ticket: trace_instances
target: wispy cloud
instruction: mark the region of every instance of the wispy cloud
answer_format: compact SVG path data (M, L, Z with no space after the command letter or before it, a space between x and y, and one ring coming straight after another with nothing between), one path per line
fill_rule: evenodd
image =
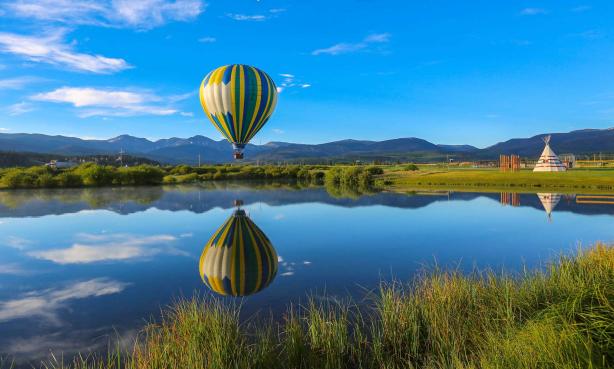
M203 37L201 37L198 41L202 43L214 43L218 40L215 37L207 36Z
M592 9L592 7L588 5L580 5L575 7L574 7L570 10L573 12L583 12L588 11Z
M263 21L267 19L267 16L261 14L247 15L245 14L227 13L226 16L234 20L239 21Z
M546 9L540 8L529 7L521 10L520 13L522 15L531 16L536 15L540 15L547 14L548 13Z
M315 50L310 53L313 55L320 55L324 54L333 55L338 55L352 53L360 51L367 51L373 46L379 44L384 44L389 42L391 37L390 33L377 33L375 34L371 34L364 38L362 41L354 43L339 43L329 47Z
M66 103L71 104L75 107L80 109L79 116L84 118L94 116L125 116L148 115L160 115L162 116L180 113L180 111L170 106L164 106L162 102L167 101L171 103L178 101L175 96L164 98L147 91L127 90L102 89L90 87L62 87L52 91L38 94L31 97L33 100L57 103Z
M30 112L34 110L34 106L31 103L27 102L19 102L21 103L16 103L7 107L7 111L8 115L12 116L16 116L24 114Z
M82 264L109 261L123 261L147 258L163 253L167 254L184 255L185 253L171 246L178 238L171 235L163 235L141 236L126 234L111 234L107 235L85 234L81 234L77 236L78 241L68 248L30 252L27 254L33 257L50 261L59 264Z
M308 88L312 86L310 83L304 83L297 79L295 75L288 73L282 73L278 75L283 78L281 83L277 87L277 92L280 93L287 89L292 88Z
M115 27L145 29L151 29L165 24L172 21L190 21L196 19L206 8L206 3L200 0L105 0L101 1L83 0L20 0L6 4L4 8L10 16L48 22L53 22L74 25L92 25L108 27Z
M15 299L0 301L0 323L17 319L30 318L41 318L53 323L59 323L58 311L66 307L71 300L75 300L115 294L122 292L129 284L102 278L79 282L77 282L60 289L49 289L41 291L35 291L27 293Z
M132 67L123 59L106 57L101 55L97 55L82 53L75 51L73 45L65 42L64 38L65 34L65 30L56 30L55 32L44 35L22 35L11 33L0 33L0 51L18 56L34 62L51 64L70 69L85 72L104 74L115 73Z
M252 21L259 22L274 18L287 10L283 8L272 8L274 9L269 9L267 13L263 14L250 14L230 13L226 13L226 16L231 19L238 21Z
M0 90L16 90L21 89L31 84L39 82L44 81L44 79L38 77L28 76L20 76L22 77L17 77L4 79L0 79Z

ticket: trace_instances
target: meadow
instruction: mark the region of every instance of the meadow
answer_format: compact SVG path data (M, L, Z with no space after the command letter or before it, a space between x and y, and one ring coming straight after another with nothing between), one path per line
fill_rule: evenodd
M106 356L82 356L65 363L58 354L44 364L45 368L153 369L162 368L330 368L610 368L614 362L614 247L600 244L571 256L562 256L543 268L514 275L482 270L465 276L457 271L432 270L424 272L410 283L383 284L359 303L330 298L310 298L306 304L289 306L282 320L253 317L245 321L240 318L240 303L224 303L216 299L197 296L179 301L164 310L162 319L148 324L128 350L112 344Z
M564 192L588 191L595 192L609 192L614 191L614 171L610 169L575 169L564 172L533 172L529 170L523 170L515 172L505 172L493 169L452 168L429 166L420 166L419 170L407 170L399 166L387 168L386 174L378 183L384 187L394 190L401 190L430 188L437 189L479 191L488 190L493 191Z

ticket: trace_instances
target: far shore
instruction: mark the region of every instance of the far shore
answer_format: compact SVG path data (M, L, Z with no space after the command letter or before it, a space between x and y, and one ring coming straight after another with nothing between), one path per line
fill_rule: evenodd
M260 165L246 164L191 166L184 165L172 166L141 165L132 167L103 166L87 163L73 168L55 169L44 166L0 169L0 189L69 188L93 188L100 187L169 185L197 183L213 183L223 181L251 181L255 180L278 181L297 181L303 184L316 185L373 191L410 192L428 190L446 190L476 192L546 192L569 193L614 193L614 169L584 168L555 173L536 173L526 169L514 172L505 172L490 168L485 169L450 167L439 165L396 164L392 165Z

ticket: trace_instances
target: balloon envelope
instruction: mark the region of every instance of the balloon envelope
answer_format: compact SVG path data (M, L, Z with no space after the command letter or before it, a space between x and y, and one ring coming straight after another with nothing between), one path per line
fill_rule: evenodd
M202 280L213 291L223 295L244 296L256 293L267 287L276 276L278 268L278 260L276 252L268 238L250 219L243 210L239 209L217 230L208 242L204 249L199 262L199 269Z
M200 102L205 113L211 122L226 139L233 144L234 149L240 152L269 119L275 109L277 101L277 89L271 77L258 68L246 65L234 64L220 67L210 72L203 80L199 90Z

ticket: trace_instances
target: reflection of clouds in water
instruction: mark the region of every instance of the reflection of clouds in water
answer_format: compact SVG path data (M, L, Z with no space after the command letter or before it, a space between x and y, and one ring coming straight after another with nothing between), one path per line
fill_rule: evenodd
M30 271L27 270L22 268L19 264L12 263L10 264L0 264L0 275L4 274L7 275L23 275L30 274Z
M283 271L280 274L280 276L292 276L294 275L296 270L295 269L297 266L297 262L293 262L285 261L283 257L282 256L278 256L278 261L280 266ZM311 261L306 260L301 262L298 266L302 265L304 266L308 266L312 264Z
M103 278L99 278L81 282L77 282L60 289L51 289L29 292L16 299L0 301L0 322L8 321L16 319L38 317L53 323L59 323L59 319L57 315L58 310L65 308L70 300L82 299L120 293L128 286L128 284Z
M19 250L23 250L27 248L31 245L33 244L33 242L24 238L23 238L16 236L7 236L2 243L5 246Z
M118 261L149 257L160 254L183 255L188 255L183 251L167 245L176 241L177 237L170 235L162 235L140 236L119 233L117 234L80 234L76 236L78 242L73 244L71 247L63 249L54 249L27 253L33 257L51 261L60 264L70 264L91 263L105 261Z
M21 338L15 338L10 341L2 351L12 355L20 355L32 358L37 357L44 358L50 351L56 354L62 353L63 355L89 352L102 351L112 342L119 345L120 349L125 350L132 348L138 331L136 330L129 330L122 332L120 338L113 334L109 335L109 332L115 331L113 327L103 327L95 329L60 331Z
M286 215L285 217L285 214L277 214L272 218L275 220L281 220L285 219Z

